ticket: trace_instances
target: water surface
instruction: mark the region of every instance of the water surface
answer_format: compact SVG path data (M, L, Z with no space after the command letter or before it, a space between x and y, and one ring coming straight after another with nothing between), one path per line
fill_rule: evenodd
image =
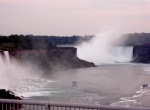
M143 104L143 102L138 102L133 96L142 99L141 94L144 96L145 93L149 93L149 89L145 90L144 95L142 92L141 86L144 84L150 84L150 65L140 64L122 64L118 63L116 64L104 64L100 65L97 67L85 68L68 70L55 73L50 75L48 79L50 79L54 81L54 82L47 83L44 87L35 91L29 92L31 93L29 97L33 99L47 100L53 102L74 103L96 104L104 105L123 106L148 106ZM72 85L73 80L77 82L77 85ZM127 97L129 98L124 98Z

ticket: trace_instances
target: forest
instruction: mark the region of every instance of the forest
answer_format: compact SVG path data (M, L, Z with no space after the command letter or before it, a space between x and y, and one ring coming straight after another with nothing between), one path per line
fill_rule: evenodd
M81 43L81 42L90 40L90 39L94 37L93 35L85 36L75 36L77 35L69 36L42 36L26 35L19 35L15 34L15 35L6 36L2 36L1 34L0 39L0 50L14 51L15 50L23 50L40 49L48 49L57 48L57 45L76 44Z
M131 33L133 34L129 33L131 34L126 34L122 35L121 39L124 41L123 45L133 46L140 45L150 45L150 33Z
M19 35L15 34L13 35L5 36L1 35L0 38L0 50L5 50L9 51L18 50L23 50L40 49L48 49L57 48L57 45L74 45L79 44L83 42L87 42L91 40L91 39L95 37L94 35L90 35L80 36L76 35L70 36L56 36L38 35ZM124 34L119 41L123 40L124 42L119 43L119 45L128 46L145 45L150 45L150 33L130 33L128 34Z

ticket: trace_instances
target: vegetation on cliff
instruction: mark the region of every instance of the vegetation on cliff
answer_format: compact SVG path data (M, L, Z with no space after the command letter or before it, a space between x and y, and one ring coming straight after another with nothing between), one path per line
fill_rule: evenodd
M95 36L89 35L91 36L83 36L85 37L77 36L61 36L63 37L59 36L42 36L26 35L20 35L14 34L16 35L4 36L0 36L0 49L3 50L13 51L16 50L23 50L40 49L49 49L56 48L56 45L74 44L80 43L84 41L87 41L94 37Z
M56 45L69 45L81 43L84 41L86 41L86 42L90 40L94 37L93 35L77 36L78 35L68 36L57 36L37 35L20 35L14 34L16 35L4 36L0 35L0 49L3 50L21 50L38 49L43 49L48 48L48 49L52 48L56 48ZM129 33L131 34L126 34L122 35L122 36L120 41L124 40L123 41L125 42L121 42L118 44L121 45L135 46L137 45L150 45L150 33Z
M38 38L32 39L28 36L20 35L11 35L9 36L1 36L0 39L0 49L3 50L13 51L16 50L24 50L39 49L44 49L55 48L57 47L46 39L40 38L42 39Z
M150 33L135 33L131 34L126 34L121 37L121 38L124 42L122 45L134 46L139 45L150 45Z

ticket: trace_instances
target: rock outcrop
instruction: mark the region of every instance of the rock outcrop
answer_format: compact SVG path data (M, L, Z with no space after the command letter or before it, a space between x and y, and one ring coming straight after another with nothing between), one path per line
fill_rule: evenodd
M11 57L12 57L19 60L20 61L28 61L37 66L41 68L43 68L43 70L53 71L61 69L79 68L86 67L95 67L94 63L85 61L78 58L77 55L77 49L73 47L64 47L62 48L58 47L60 48L50 49L45 49L29 50L22 50L9 52Z
M133 52L133 59L135 59L131 62L142 63L150 63L150 45L136 45L135 47L134 45Z
M0 89L0 98L3 99L9 99L22 100L22 98L18 96L15 95L12 91L3 89ZM8 103L0 103L0 110L19 110L23 108L22 104Z

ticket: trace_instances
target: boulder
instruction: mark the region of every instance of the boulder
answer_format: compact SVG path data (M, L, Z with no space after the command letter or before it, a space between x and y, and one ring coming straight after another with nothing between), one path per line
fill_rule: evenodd
M11 99L22 100L22 97L17 96L10 90L0 89L0 98L3 99ZM11 103L0 103L0 110L18 110L22 108L22 104L17 104L13 103L9 104Z

